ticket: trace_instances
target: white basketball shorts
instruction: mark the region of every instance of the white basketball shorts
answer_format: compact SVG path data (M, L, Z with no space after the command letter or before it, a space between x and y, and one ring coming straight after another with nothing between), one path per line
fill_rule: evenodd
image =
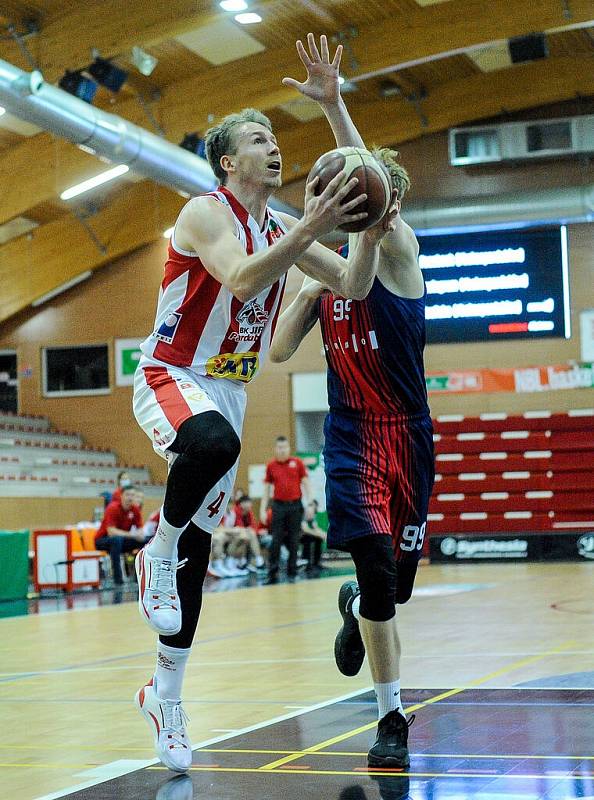
M151 440L155 451L171 465L177 456L169 449L182 423L190 417L209 411L216 411L226 418L240 438L244 419L247 397L244 387L229 380L212 378L194 373L191 369L169 365L142 356L134 377L133 411L137 422ZM239 459L235 464L210 491L192 520L200 529L210 533L219 525L233 490Z

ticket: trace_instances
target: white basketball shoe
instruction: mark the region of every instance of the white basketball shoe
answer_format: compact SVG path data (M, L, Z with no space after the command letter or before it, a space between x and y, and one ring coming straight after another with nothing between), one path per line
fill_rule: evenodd
M186 563L187 559L181 561L152 557L144 546L138 553L135 560L135 567L137 576L139 592L138 606L141 616L152 629L161 635L168 636L174 635L181 630L182 618L180 603L176 583L176 571Z
M165 700L158 697L155 685L154 677L135 694L135 705L146 720L153 733L156 754L164 765L175 772L186 773L192 764L192 751L190 741L185 727L188 719L181 705L181 701Z

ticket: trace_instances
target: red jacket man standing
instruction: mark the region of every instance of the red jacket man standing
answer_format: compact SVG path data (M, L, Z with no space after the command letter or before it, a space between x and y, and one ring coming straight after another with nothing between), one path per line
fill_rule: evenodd
M271 525L272 543L269 560L269 573L267 583L277 583L281 545L285 539L289 554L287 572L289 579L294 579L297 573L297 555L301 532L301 522L303 515L302 495L308 503L311 498L311 489L306 469L301 459L291 456L289 442L285 436L278 436L275 445L275 459L269 462L267 466L260 515L262 522L266 523L266 514L270 498L272 493L272 518Z

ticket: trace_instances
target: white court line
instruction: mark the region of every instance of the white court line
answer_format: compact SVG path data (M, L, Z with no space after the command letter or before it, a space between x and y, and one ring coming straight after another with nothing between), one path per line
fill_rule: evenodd
M34 670L23 672L0 672L0 678L25 676L32 678L51 675L62 676L66 673L109 672L146 670L146 664L141 665L105 666L72 668L58 668L47 670ZM470 658L495 658L545 655L549 651L495 652L483 652L478 653L422 654L403 654L400 659L419 660L436 660ZM252 659L218 662L196 662L192 661L192 667L229 667L271 664L304 663L334 663L334 656L297 659ZM594 654L594 649L588 650L570 650L555 654L559 656L588 655Z
M344 695L279 716L264 721L232 732L222 736L213 738L194 745L192 749L195 750L230 739L236 736L246 734L286 720L291 719L306 713L348 700L372 690L371 686ZM112 779L108 777L103 777L96 780L90 780L83 783L65 788L56 792L35 798L34 800L58 800L71 794L100 784ZM161 763L158 757L144 762L139 761L136 768L120 775L126 774ZM105 764L105 770L109 769L110 764Z

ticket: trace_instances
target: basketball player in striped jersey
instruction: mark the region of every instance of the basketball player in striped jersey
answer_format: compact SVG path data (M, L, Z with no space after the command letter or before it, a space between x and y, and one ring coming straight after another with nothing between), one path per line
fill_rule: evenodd
M139 586L139 612L147 624L160 635L154 677L137 693L136 703L152 730L157 754L166 766L181 773L189 768L192 756L180 700L184 672L200 614L202 586L208 565L212 531L218 526L232 491L236 472L246 400L245 385L255 377L269 349L280 310L287 270L296 262L305 273L346 295L363 297L369 291L378 263L380 241L385 232L381 223L361 237L361 245L351 264L315 241L341 223L366 217L356 208L366 195L342 202L357 180L344 183L345 174L338 175L319 196L314 196L315 180L308 183L302 220L277 215L266 203L273 189L281 185L281 155L268 118L251 108L229 116L206 134L207 157L221 185L216 191L190 200L181 211L171 236L153 331L141 345L142 355L135 377L133 408L137 420L169 467L166 493L156 535L135 559Z
M348 581L341 587L338 604L344 621L335 643L335 657L340 671L348 676L359 673L366 651L378 701L379 721L377 738L368 755L369 766L408 767L408 727L400 697L400 646L396 622L396 607L410 598L425 533L428 505L434 478L432 427L428 406L423 361L425 338L425 286L418 262L418 244L411 228L398 216L392 230L381 242L378 272L366 299L356 299L306 278L298 296L281 317L271 353L272 361L284 361L296 350L305 335L319 319L326 354L330 413L326 419L324 452L329 523L328 545L349 551L356 566L357 582ZM365 147L340 95L338 82L340 53L330 62L326 37L321 38L319 51L314 36L308 35L309 53L299 41L296 48L307 71L306 83L287 78L283 81L319 103L329 121L338 146ZM396 159L397 153L386 149L375 152L390 172L398 206L410 183L407 175ZM350 236L345 256L358 237Z

